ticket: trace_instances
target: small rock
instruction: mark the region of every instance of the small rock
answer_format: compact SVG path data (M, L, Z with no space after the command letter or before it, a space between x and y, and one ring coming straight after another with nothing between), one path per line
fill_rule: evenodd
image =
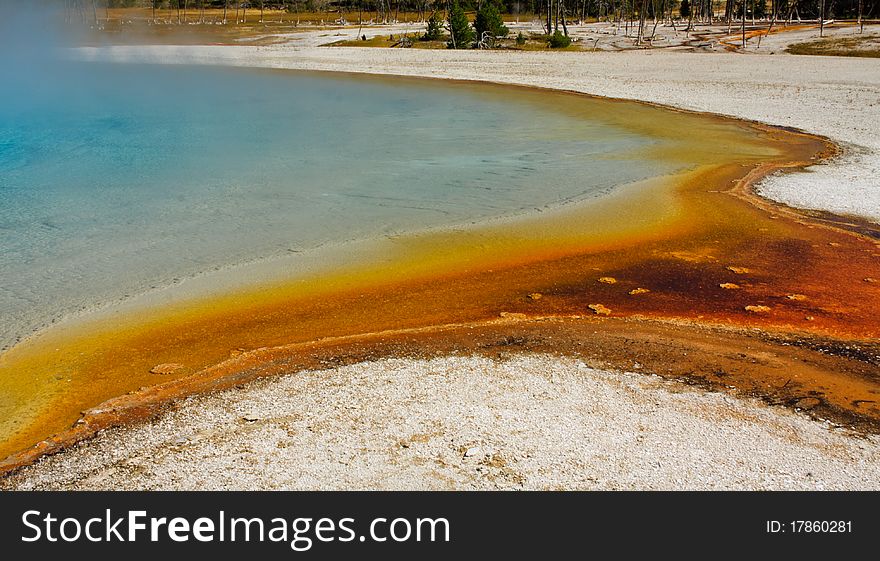
M526 314L522 313L510 312L502 312L498 315L502 318L511 319L525 319L527 318Z
M630 295L638 295L648 293L651 291L648 289L639 287L639 288L634 289L629 292Z
M818 398L810 397L806 397L800 399L794 403L794 407L804 410L808 410L817 406L822 402Z
M539 300L544 296L540 293L537 292L533 293L529 293L528 298L535 301Z
M615 284L617 283L617 279L613 277L602 277L598 279L598 282L605 284Z
M795 294L790 294L786 295L787 300L798 301L803 301L807 299L807 296L802 294L794 293Z
M810 315L807 316L806 315L804 319L807 321L814 321L815 319L815 317Z
M260 418L260 417L255 414L251 413L249 413L242 416L242 420L246 421L247 422L255 422L261 419Z
M752 313L768 313L771 309L770 307L763 305L747 305L744 309Z
M872 283L876 283L879 281L875 278L869 277L862 279L865 281L863 282Z
M745 267L735 266L727 266L726 268L731 271L737 274L746 274L751 272L751 270Z
M611 311L610 309L601 304L591 304L587 307L592 310L595 314L600 315L610 315Z
M477 447L470 447L465 451L464 456L465 457L470 457L474 456L479 453L480 449Z
M727 290L731 290L740 289L740 285L733 283L732 283L726 282L728 283L723 283L719 284L720 287Z
M165 363L154 366L149 372L152 374L163 375L167 375L172 374L177 371L185 367L181 364L175 363Z

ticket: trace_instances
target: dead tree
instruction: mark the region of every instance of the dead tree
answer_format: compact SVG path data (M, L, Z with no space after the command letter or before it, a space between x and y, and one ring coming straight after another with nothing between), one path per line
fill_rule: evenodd
M552 34L552 0L546 0L546 24L547 34L550 35Z
M642 39L644 28L645 19L646 11L646 0L642 0L640 9L639 18L639 25L637 30L636 45L640 45Z
M858 15L859 33L863 33L864 24L863 13L863 0L859 0L858 5Z
M563 28L564 35L567 37L569 35L568 32L566 22L565 11L565 7L564 0L557 0L561 5L561 21Z

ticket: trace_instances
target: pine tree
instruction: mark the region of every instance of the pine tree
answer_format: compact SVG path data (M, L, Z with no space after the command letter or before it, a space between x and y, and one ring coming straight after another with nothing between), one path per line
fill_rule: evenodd
M504 25L500 14L494 2L490 0L485 0L477 13L474 25L476 29L476 36L478 40L482 40L484 32L488 32L493 37L506 37L509 33L508 28Z
M426 23L426 31L422 38L425 41L435 41L440 39L442 35L442 21L435 11L433 12Z
M451 37L447 44L447 48L458 49L470 48L474 40L474 32L464 11L457 1L453 1L448 12L448 26Z

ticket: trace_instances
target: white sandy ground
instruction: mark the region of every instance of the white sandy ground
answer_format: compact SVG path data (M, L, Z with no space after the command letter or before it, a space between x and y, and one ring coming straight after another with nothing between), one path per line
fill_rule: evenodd
M880 489L880 438L861 438L794 412L719 393L707 393L648 374L596 371L573 359L537 355L498 362L482 358L453 357L422 361L394 359L296 374L213 395L190 398L159 419L140 426L108 430L94 440L44 460L0 483L0 487L27 489L621 489L789 489L832 490Z
M782 54L700 53L669 50L611 52L558 52L478 51L320 47L314 45L339 39L335 30L295 34L298 39L287 44L268 46L124 46L78 49L76 56L88 59L207 64L374 73L479 80L563 89L610 97L639 100L793 127L829 137L844 147L844 154L832 162L814 166L804 173L788 174L766 180L759 189L766 196L792 205L858 215L880 222L880 59L790 55ZM389 28L370 29L370 33L387 32ZM871 26L865 33L875 33L880 26Z

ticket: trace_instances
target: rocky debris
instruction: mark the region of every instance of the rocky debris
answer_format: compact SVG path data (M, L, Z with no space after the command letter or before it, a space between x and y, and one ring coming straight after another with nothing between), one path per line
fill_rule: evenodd
M470 447L464 452L463 457L465 458L472 457L480 453L481 449L478 447Z
M751 269L745 267L735 266L727 266L726 269L734 273L739 274L746 274L752 272Z
M876 279L871 277L863 278L864 282L871 283L875 283L880 282Z
M543 296L541 293L535 292L533 293L529 293L528 298L534 301L540 300Z
M588 308L598 315L606 315L606 316L611 314L611 310L605 306L601 304L589 304Z
M151 374L162 375L169 375L174 373L184 368L184 365L177 363L164 363L155 366L149 371Z
M617 279L613 277L607 276L606 277L602 277L598 279L598 282L611 285L617 283Z
M803 294L793 293L794 294L790 294L786 295L786 299L793 301L802 301L807 300L807 296Z
M507 319L525 319L527 318L526 314L522 313L514 312L500 312L499 317Z
M730 290L741 289L740 285L734 283L726 282L718 285L723 289Z
M770 307L763 305L747 305L744 309L752 313L768 313L771 309Z
M648 293L650 292L650 290L646 288L639 287L630 291L629 292L630 295L638 295Z
M243 420L250 423L255 422L260 420L259 416L253 413L247 413L241 417L242 419Z

